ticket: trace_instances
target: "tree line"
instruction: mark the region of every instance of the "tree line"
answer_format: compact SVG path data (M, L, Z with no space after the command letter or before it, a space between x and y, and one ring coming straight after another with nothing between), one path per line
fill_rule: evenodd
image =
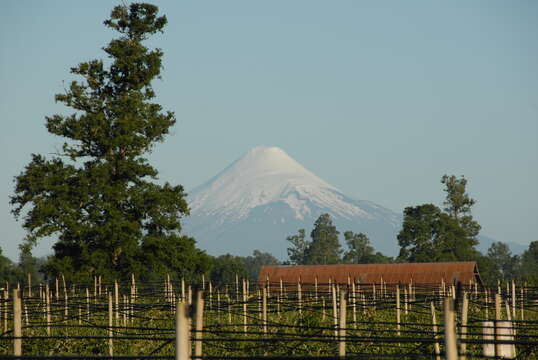
M477 237L481 227L472 217L471 210L476 201L469 196L466 191L467 180L463 177L444 175L441 179L446 195L443 209L431 204L424 204L405 208L402 228L397 237L397 241L400 248L399 255L394 258L383 255L372 247L368 236L363 233L344 232L344 240L348 250L342 249L339 239L339 232L333 224L329 214L322 214L315 222L310 236L311 240L306 239L304 229L300 229L297 234L286 237L289 243L287 264L302 265L387 263L423 262L476 261L483 279L486 283L493 284L498 280L524 279L534 282L538 279L538 241L532 242L527 250L520 256L512 254L507 244L502 242L494 242L484 255L475 248L479 243Z

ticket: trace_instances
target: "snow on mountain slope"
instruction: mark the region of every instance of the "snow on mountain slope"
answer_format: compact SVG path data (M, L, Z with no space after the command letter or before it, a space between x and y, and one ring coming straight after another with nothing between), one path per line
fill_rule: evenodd
M309 171L290 157L282 150L276 147L256 147L248 152L245 156L235 162L216 177L192 192L190 206L193 214L221 215L236 220L246 217L253 208L277 201L283 201L293 209L296 218L303 219L306 215L311 213L311 209L307 207L305 199L309 199L320 206L328 208L341 216L351 218L355 216L362 216L366 217L370 215L358 207L346 202L338 190Z
M310 229L318 216L323 213L331 214L337 227L341 231L349 230L366 232L377 249L394 255L395 235L401 224L401 216L372 202L353 200L305 168L278 147L255 147L209 181L190 192L188 198L191 214L185 221L184 227L187 233L195 237L201 247L214 254L218 254L227 252L244 255L249 254L255 249L273 252L278 257L285 258L287 245L285 238L300 228Z

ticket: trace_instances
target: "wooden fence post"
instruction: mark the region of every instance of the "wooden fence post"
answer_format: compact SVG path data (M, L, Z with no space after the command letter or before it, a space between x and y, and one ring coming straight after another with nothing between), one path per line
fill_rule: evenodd
M336 339L338 336L338 322L337 307L336 290L336 286L337 285L333 284L331 289L332 293L333 316L334 333Z
M115 321L116 325L119 325L119 285L117 280L115 280L114 285L114 307Z
M461 316L461 339L464 340L466 339L467 331L468 309L469 304L467 292L464 292L463 295L462 307ZM466 356L465 357L466 349L466 344L463 340L460 344L460 360L465 360Z
M435 358L436 360L440 360L440 346L438 340L437 342L438 337L437 332L438 334L438 329L437 325L435 308L433 300L430 304L432 317L432 321L434 337L435 342L434 345Z
M183 302L186 302L187 296L186 298L185 281L183 277L181 280L181 298Z
M489 294L487 288L484 293L485 295L485 316L486 320L489 320Z
M445 346L446 360L457 360L458 354L457 355L456 334L455 327L454 300L452 296L448 297L445 297L444 306Z
M346 339L345 341L346 333L346 317L347 319L346 313L347 307L346 296L346 292L342 290L340 293L340 305L339 322L339 326L338 333L339 331L338 342L339 340L338 353L340 358L344 358L346 355Z
M516 287L515 282L516 281L512 280L511 289L512 290L511 294L512 306L512 317L515 322L516 318Z
M3 295L4 295L5 308L4 325L4 332L7 332L8 330L8 306L9 308L8 302L9 296L9 292L7 289L7 285L5 290Z
M301 284L301 280L299 279L298 283L297 281L297 285L298 303L298 309L299 315L302 315L302 293Z
M32 289L31 274L29 271L27 275L28 283L28 297L31 298L32 296Z
M64 285L64 317L67 322L68 318L69 312L68 310L69 308L68 301L68 294L67 290Z
M213 293L212 295L213 290L212 283L210 279L208 282L209 289L208 306L208 310L211 311L212 307L212 303Z
M176 336L175 341L175 360L189 360L189 354L190 344L188 324L188 312L187 305L185 301L179 301L176 306L175 333Z
M525 320L525 313L524 308L525 300L523 290L523 286L519 289L520 291L521 295L521 313L519 317L521 320Z
M13 292L13 330L14 328L13 354L16 356L22 356L22 338L21 340L22 332L22 317L21 294L18 289L14 289Z
M262 310L262 315L263 327L263 331L266 336L267 332L267 289L265 286L263 289Z
M244 333L246 336L247 330L247 296L246 283L244 279L242 283L243 287L242 289L243 291L243 327Z
M112 293L108 293L108 344L109 356L113 357L113 328L112 330L113 322L113 304Z
M352 306L353 318L353 322L355 329L357 325L356 306L356 300L357 290L355 285L355 281L352 282L351 297Z
M46 286L45 292L46 302L46 313L47 331L47 335L49 335L50 337L51 331L51 295L52 297L51 292L47 283Z
M396 290L396 311L397 329L397 336L399 336L401 335L400 330L401 326L400 324L401 320L400 315L400 290L399 285L397 285Z
M203 321L204 304L203 291L198 290L196 294L195 317L195 357L200 358L202 355Z
M90 299L89 290L90 289L86 288L86 294L85 292L86 300L86 315L88 322L90 319Z
M501 297L500 292L498 292L495 296L495 323L494 321L495 329L495 339L498 340L497 336L497 332L496 329L500 321L502 316L501 309ZM495 344L495 355L497 356L500 354L501 350L501 344ZM498 291L501 291L500 290L500 286L498 286Z
M408 296L407 287L404 286L404 313L407 318L408 312Z

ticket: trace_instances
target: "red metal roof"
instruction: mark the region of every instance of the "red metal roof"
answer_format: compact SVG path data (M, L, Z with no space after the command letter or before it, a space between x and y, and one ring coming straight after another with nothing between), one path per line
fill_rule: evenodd
M329 279L334 283L347 283L349 278L353 281L363 283L380 283L381 279L385 282L391 284L401 283L430 284L445 282L445 283L460 282L467 284L471 281L481 283L476 262L443 262L439 263L412 263L390 264L358 264L320 265L278 266L263 266L259 275L259 282L266 281L268 276L270 282L277 282L281 280L287 283L291 283L299 281L303 283L315 283L316 276L318 283L328 283Z

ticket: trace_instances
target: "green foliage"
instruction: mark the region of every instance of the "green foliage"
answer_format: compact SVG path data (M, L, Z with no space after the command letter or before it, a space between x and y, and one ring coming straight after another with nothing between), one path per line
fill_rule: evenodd
M373 255L374 251L373 247L370 246L370 240L365 234L361 233L356 234L351 231L346 231L344 234L344 238L347 244L349 249L344 255L343 259L345 263L360 264L369 262L369 258Z
M2 250L0 247L0 287L2 287L6 282L11 283L15 283L21 280L21 274L18 270L16 266L9 258L2 255Z
M144 273L141 277L142 280L153 280L162 279L164 274L170 274L172 279L184 279L190 282L198 281L201 274L208 274L211 267L211 258L203 251L196 248L194 238L183 236L180 237L174 236L165 237L161 236L147 236L143 242L140 262L143 262L143 267Z
M234 256L230 254L225 255L222 255L213 259L212 269L210 275L211 282L216 285L231 284L235 283L236 276L240 279L248 279L249 273L245 265L245 258L238 256Z
M493 287L497 285L497 281L499 280L496 265L492 259L486 255L478 254L474 260L476 261L480 274L483 283L487 286Z
M55 99L75 111L70 115L55 115L45 118L48 132L66 138L61 153L49 159L33 153L32 160L15 180L15 194L10 198L15 217L24 219L23 226L27 231L26 246L34 246L40 237L58 235L58 240L54 247L54 258L44 267L50 275L61 273L69 280L83 280L94 275L103 275L105 279L120 277L127 278L131 272L145 271L150 263L154 272L174 272L181 268L186 274L207 267L191 239L180 235L180 218L189 214L183 186L156 185L157 171L148 163L146 156L157 142L162 141L176 121L173 112L163 112L161 106L150 101L156 96L150 82L160 75L162 50L146 48L142 42L150 35L161 31L168 20L157 16L158 8L152 4L135 4L115 7L105 25L120 32L120 36L103 48L110 60L108 67L100 59L84 62L71 69L71 73L83 77L82 81L73 81L63 94L57 94ZM168 258L181 252L182 263Z
M296 235L288 236L286 240L290 242L292 246L287 249L289 258L287 264L298 265L306 265L349 263L355 264L378 263L392 263L393 259L375 251L370 244L370 240L365 234L361 233L356 234L351 231L345 231L344 236L348 249L342 258L342 251L339 240L339 232L333 224L329 214L322 214L315 222L311 235L312 240L305 240L305 229L300 229Z
M236 292L233 282L224 287L213 287L212 297L206 292L203 316L204 332L203 356L210 358L260 358L264 356L273 358L306 357L336 358L339 340L334 331L335 327L330 294L320 292L314 297L313 289L303 288L301 310L300 312L296 290L288 288L287 294L278 298L275 290L267 300L267 323L263 323L260 306L262 302L260 288L252 283L246 303L240 290ZM411 359L434 358L431 305L438 320L437 325L442 331L443 323L442 298L437 294L438 288L416 286L416 294L410 300L401 294L400 335L396 336L397 326L394 287L389 285L387 295L373 299L373 293L363 286L354 307L352 297L348 297L346 322L347 354L360 354L360 358L392 358ZM108 302L107 294L90 298L90 312L86 313L85 285L75 284L69 292L69 302L64 303L63 297L51 297L52 308L60 311L51 311L52 323L51 336L47 336L43 315L43 304L37 300L25 302L24 308L33 326L24 327L23 353L27 356L58 356L98 357L107 355ZM126 313L125 324L121 315L125 309L120 302L120 319L114 323L115 328L113 343L114 355L136 357L149 356L173 358L175 353L174 333L174 303L165 300L162 285L139 283L138 295L133 307ZM469 291L468 319L478 326L469 326L467 330L467 358L480 358L483 353L483 330L481 322L491 318L493 309L484 305L486 301L484 288L477 295ZM537 335L536 325L537 314L532 306L533 296L532 287L527 287L525 293L524 321L513 322L519 338L533 340ZM0 338L0 357L6 358L12 354L13 342L8 333ZM518 341L517 352L527 359L537 358L537 348ZM247 332L243 334L243 304L247 307ZM128 284L120 284L120 295L129 295L130 291ZM456 306L456 319L460 318L462 306ZM7 317L8 329L13 329L11 317ZM62 310L68 305L68 317ZM490 293L497 291L495 287L489 289ZM268 330L264 334L264 324ZM517 317L521 317L517 308ZM175 283L176 292L179 284ZM443 340L439 335L441 345Z
M37 258L33 257L31 251L28 249L23 247L20 253L18 267L18 271L22 274L20 276L24 278L24 282L27 282L28 274L30 275L32 283L36 284L40 282L44 279L41 269L45 262L45 260L41 258Z
M517 278L519 274L519 267L520 261L519 256L515 255L513 256L507 244L500 242L495 242L488 248L487 256L491 261L493 265L491 271L493 276L499 280L513 280Z
M341 262L341 251L338 237L339 233L333 223L329 214L322 214L315 222L311 235L312 241L306 250L305 254L306 256L305 263L310 264L336 264Z
M292 246L287 249L290 264L295 265L301 265L306 263L307 250L311 243L310 241L305 239L305 229L300 229L297 235L287 236L286 240L290 242Z
M441 183L445 185L446 198L443 204L445 205L444 211L453 219L457 221L460 226L464 229L467 237L476 237L481 229L480 225L472 219L471 208L476 202L475 200L470 198L466 191L467 180L463 176L458 180L453 174L452 176L444 175L441 180Z
M475 258L477 254L473 247L478 243L473 238L469 238L466 233L459 225L455 219L451 218L448 214L444 213L436 206L431 204L426 204L413 207L407 207L404 211L404 218L403 227L398 236L398 242L401 248L399 256L399 261L413 262L425 262L458 261L471 260Z
M11 284L22 283L27 283L29 273L33 286L43 281L43 274L41 273L41 269L45 262L45 260L41 258L35 258L28 249L23 248L20 254L19 261L18 263L14 263L8 258L2 255L2 250L0 247L0 287L6 282Z
M467 181L463 176L459 179L454 176L443 175L441 181L445 186L446 197L444 212L433 204L425 204L413 207L407 207L404 211L404 220L402 229L398 235L398 243L401 247L398 260L410 262L431 262L476 260L480 253L474 248L478 243L476 238L481 226L471 217L471 207L475 204L475 200L471 199L465 190Z
M254 250L252 256L249 256L244 259L245 265L248 272L248 277L251 282L258 281L258 276L262 266L279 265L279 261L271 254L267 252L262 252L258 250Z
M356 234L351 231L346 231L343 235L349 250L344 253L343 259L343 263L358 264L391 263L392 259L379 252L375 252L374 248L370 245L370 241L366 234L360 233Z
M538 284L538 241L534 241L529 244L529 248L522 254L521 259L521 273L524 278L528 281L532 282L534 284Z

